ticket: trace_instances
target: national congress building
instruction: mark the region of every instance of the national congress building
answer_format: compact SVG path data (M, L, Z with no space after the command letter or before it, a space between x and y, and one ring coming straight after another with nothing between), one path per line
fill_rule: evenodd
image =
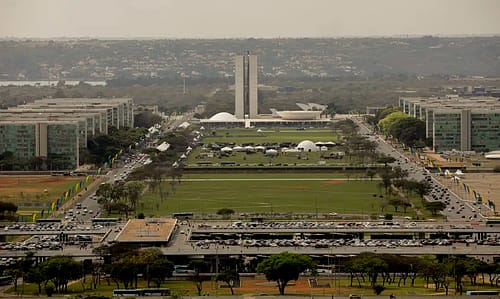
M38 157L50 160L52 169L75 169L79 166L80 153L87 145L87 139L93 136L108 133L109 128L114 127L118 128L133 127L134 122L132 98L58 98L54 99L41 99L31 103L6 109L0 111L0 155L7 152L11 152L16 160L25 162L15 166L16 170L30 170L29 162Z

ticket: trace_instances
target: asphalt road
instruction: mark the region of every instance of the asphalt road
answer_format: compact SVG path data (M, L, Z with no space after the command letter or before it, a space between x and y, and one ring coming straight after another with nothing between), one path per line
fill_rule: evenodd
M389 166L394 167L398 166L407 171L409 175L408 178L414 180L420 181L426 179L426 176L430 175L435 191L438 187L445 189L445 194L449 195L449 203L443 211L442 213L448 221L476 221L480 222L484 221L484 217L480 212L481 209L487 209L487 207L483 205L480 209L476 208L470 201L466 201L440 183L436 178L436 174L428 173L423 165L418 165L412 161L412 157L407 157L402 149L398 150L390 144L377 135L373 135L373 131L366 126L363 122L358 119L353 117L352 119L359 125L359 133L368 137L369 140L376 142L378 151L397 160L393 163L389 164ZM430 196L426 196L426 199L430 201L434 200ZM443 199L438 199L444 202L444 196Z

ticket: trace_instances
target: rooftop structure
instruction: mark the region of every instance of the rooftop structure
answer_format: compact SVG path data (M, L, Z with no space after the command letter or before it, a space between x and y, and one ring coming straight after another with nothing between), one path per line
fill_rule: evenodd
M149 218L147 219L130 219L120 233L116 236L114 241L122 243L135 243L144 246L147 244L151 245L158 244L167 244L171 237L177 222L177 219L157 218Z

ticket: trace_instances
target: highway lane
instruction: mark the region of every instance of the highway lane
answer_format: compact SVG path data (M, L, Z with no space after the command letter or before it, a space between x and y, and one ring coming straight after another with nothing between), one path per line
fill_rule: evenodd
M442 212L448 221L461 221L468 220L473 221L482 222L486 219L480 213L471 203L464 200L459 196L450 190L436 179L436 174L429 173L423 166L415 164L412 160L400 152L380 136L374 135L372 130L365 125L360 119L355 117L351 118L359 125L359 133L362 135L367 136L369 140L376 142L378 151L397 160L393 163L389 164L389 166L394 167L398 166L407 171L409 175L408 178L419 181L424 180L430 175L432 185L434 190L441 188L445 190L443 198L437 199L444 202L447 194L449 197L449 203ZM425 198L430 201L435 200L429 196Z
M381 247L362 247L348 246L324 248L304 247L256 247L212 245L208 248L201 248L193 247L185 242L176 242L175 244L165 247L160 248L163 254L167 256L175 256L234 255L266 255L277 254L285 251L294 253L314 255L356 255L363 252L383 253L401 255L422 255L426 254L447 255L493 256L499 256L499 250L498 246L481 245L468 245L459 243L449 246L400 247L393 248ZM61 250L49 250L45 249L36 251L34 256L41 257L47 257L59 255L77 257L82 258L97 257L92 251L93 247L88 247L83 249L78 246L66 246ZM17 250L1 250L0 257L21 257L25 256L26 252Z

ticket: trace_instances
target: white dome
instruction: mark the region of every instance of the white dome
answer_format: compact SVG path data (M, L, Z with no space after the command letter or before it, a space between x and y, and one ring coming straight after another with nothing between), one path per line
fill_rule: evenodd
M314 152L319 150L318 148L312 141L308 140L304 140L297 145L297 150L307 152Z
M496 150L495 151L491 151L487 153L484 155L486 159L500 159L500 151Z
M212 116L209 120L214 121L228 122L237 121L238 119L233 115L229 113L225 112L221 112Z

